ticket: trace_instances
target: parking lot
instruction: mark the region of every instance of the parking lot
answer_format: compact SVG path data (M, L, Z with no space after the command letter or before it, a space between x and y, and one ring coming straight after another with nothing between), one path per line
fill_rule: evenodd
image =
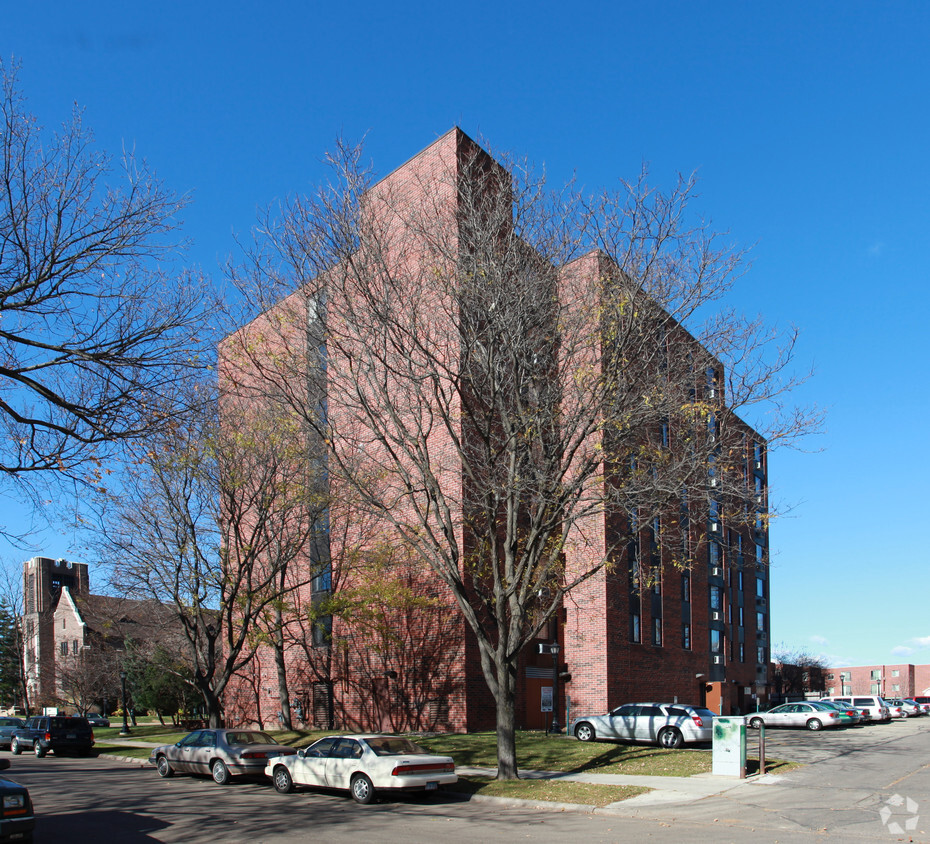
M783 759L808 764L815 763L841 756L848 756L860 749L880 747L898 740L903 736L912 735L922 731L930 731L930 715L916 718L851 727L830 728L815 732L802 729L766 728L765 733L766 757ZM758 758L759 731L747 728L747 755L751 758Z

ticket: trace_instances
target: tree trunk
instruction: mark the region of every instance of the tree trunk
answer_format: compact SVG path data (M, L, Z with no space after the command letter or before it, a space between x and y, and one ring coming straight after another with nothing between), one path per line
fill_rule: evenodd
M511 780L519 778L517 765L515 733L515 666L497 663L497 675L498 679L496 701L498 773L498 780Z
M285 661L283 618L280 608L277 608L275 616L276 627L273 632L274 644L274 655L277 673L279 699L280 703L281 724L283 729L292 730L291 708L287 683L287 675Z
M222 707L219 699L210 685L206 678L198 673L195 677L195 682L204 702L206 712L210 727L215 729L223 727Z

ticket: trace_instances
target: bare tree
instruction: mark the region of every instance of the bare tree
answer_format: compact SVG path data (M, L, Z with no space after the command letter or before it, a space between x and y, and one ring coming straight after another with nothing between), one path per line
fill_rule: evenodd
M107 698L117 700L120 691L117 678L119 674L121 652L106 647L100 648L87 647L74 654L60 657L56 666L58 692L63 703L73 707L80 713L86 713L94 703Z
M783 643L773 649L772 660L776 665L776 683L780 683L782 695L801 695L807 692L823 692L825 687L823 672L828 666L823 657L801 648L793 648Z
M316 459L319 455L309 451L291 420L266 414L254 406L235 413L230 398L222 401L234 424L219 425L216 393L210 401L191 400L190 405L201 405L201 412L176 418L172 427L150 438L136 453L137 462L122 474L119 494L107 500L100 516L100 547L104 560L111 565L115 584L123 593L136 597L149 597L173 607L187 641L195 683L214 727L222 723L222 696L231 677L249 661L257 644L257 622L281 595L281 581L296 589L313 574L311 570L289 571L295 558L306 553L319 517ZM199 393L212 393L212 381L198 384Z
M0 175L0 443L0 473L29 493L38 481L62 477L82 483L99 479L100 462L118 442L142 438L165 421L150 410L163 404L185 369L210 350L209 324L204 318L205 284L191 272L172 274L157 262L170 258L179 214L186 202L166 189L144 163L125 153L121 162L122 184L110 181L114 168L110 158L94 149L92 134L84 127L78 110L57 134L43 132L18 91L15 68L0 63L0 144L4 153Z
M677 522L683 502L706 509L726 503L732 520L757 516L736 456L745 451L747 427L735 413L763 406L769 445L791 441L813 425L816 415L781 406L792 385L793 333L781 339L753 321L713 309L742 271L742 256L701 223L689 224L694 182L685 178L666 196L640 179L612 194L584 198L571 185L555 193L522 162L498 162L456 129L406 167L374 185L357 149L340 147L332 157L338 178L311 198L296 199L265 220L237 282L255 295L263 315L224 343L224 389L255 401L280 400L326 442L332 488L348 486L440 582L476 637L484 677L496 702L499 778L516 778L514 702L518 659L573 590L601 569L616 567L628 543L661 516L668 534L687 529ZM598 520L608 527L599 545L587 532ZM684 568L691 562L681 554L669 562ZM645 565L640 584L653 575Z
M0 644L4 693L4 698L8 694L16 704L28 713L30 704L26 670L26 632L24 628L24 595L21 568L4 560L0 573Z

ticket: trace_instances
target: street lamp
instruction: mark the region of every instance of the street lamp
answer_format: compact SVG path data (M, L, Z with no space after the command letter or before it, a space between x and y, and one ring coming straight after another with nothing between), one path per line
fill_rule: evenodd
M553 657L554 674L553 675L553 703L552 714L553 712L551 731L555 734L560 733L560 726L558 718L558 656L560 651L560 647L557 641L550 645L550 651Z
M120 675L122 694L123 724L119 735L122 736L131 735L127 719L127 701L126 688L127 672L123 670L120 671Z

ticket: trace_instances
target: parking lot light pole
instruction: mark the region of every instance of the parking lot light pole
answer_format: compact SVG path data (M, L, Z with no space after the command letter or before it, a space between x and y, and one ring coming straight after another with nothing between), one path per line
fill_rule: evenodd
M127 736L132 734L128 724L127 715L128 714L126 688L127 673L124 669L120 673L122 695L123 723L119 736Z
M553 680L553 696L552 721L551 730L553 734L559 734L561 729L558 718L558 659L560 648L558 642L554 642L550 647L550 651L553 657L553 665L554 669Z

